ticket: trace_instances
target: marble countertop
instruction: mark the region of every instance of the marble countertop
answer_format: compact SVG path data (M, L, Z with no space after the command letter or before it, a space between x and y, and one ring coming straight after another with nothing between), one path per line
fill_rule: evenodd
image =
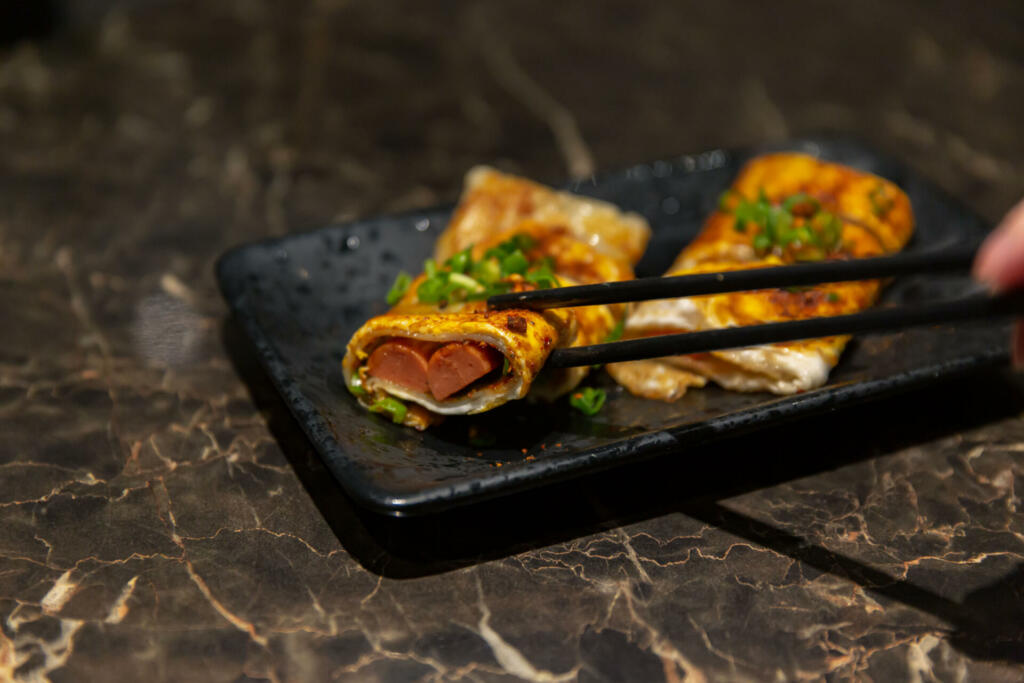
M526 680L549 681L1020 680L1024 675L1024 421L1024 382L1006 372L963 378L930 389L542 490L425 518L383 519L354 507L327 474L262 373L215 289L212 264L228 246L350 218L429 205L454 198L467 167L485 161L550 182L667 155L830 131L854 134L915 168L993 221L1024 193L1024 54L1020 3L886 2L787 4L641 2L637 3L303 2L135 2L38 42L7 46L0 60L0 680Z

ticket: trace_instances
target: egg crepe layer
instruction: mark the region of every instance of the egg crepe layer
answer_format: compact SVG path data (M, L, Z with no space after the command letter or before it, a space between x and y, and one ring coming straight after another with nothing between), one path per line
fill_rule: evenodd
M541 371L548 356L555 348L600 343L615 329L625 311L623 306L597 306L539 312L524 310L487 310L484 291L457 292L438 301L423 301L424 283L432 277L426 273L414 279L391 310L366 322L350 339L342 365L345 380L362 405L372 409L384 399L399 399L406 407L392 418L422 430L443 416L479 413L527 396L550 400L573 389L589 371L586 367ZM555 276L544 284L562 286L628 279L649 238L649 228L643 219L604 202L555 191L524 179L479 166L468 173L463 194L450 222L434 249L437 265L462 261L478 265L497 250L507 255L517 244L530 269L502 276L500 284L507 291L523 291L539 285L530 278L545 268ZM464 387L458 386L465 378L474 378ZM461 275L447 275L455 282Z
M799 260L841 259L880 256L900 250L912 236L914 222L908 197L894 184L879 177L800 154L774 154L753 159L744 167L716 211L707 220L700 234L679 254L666 276L788 265ZM784 396L823 385L849 339L848 335L608 365L608 372L635 395L668 401L679 399L689 387L702 387L709 379L726 388L741 391L767 391ZM883 285L882 281L862 281L641 302L633 308L625 328L624 339L853 313L866 309L875 303Z

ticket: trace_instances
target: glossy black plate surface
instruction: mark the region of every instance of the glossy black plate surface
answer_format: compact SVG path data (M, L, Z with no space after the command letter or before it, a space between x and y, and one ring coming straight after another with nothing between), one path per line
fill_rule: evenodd
M565 399L551 407L516 402L481 416L452 419L423 434L363 411L343 386L339 365L346 341L359 324L386 310L385 295L399 269L417 273L448 218L448 207L369 219L237 248L224 255L216 268L221 290L278 389L335 477L356 500L382 513L405 514L432 511L659 454L686 457L687 446L906 389L954 375L1007 362L1008 325L1002 322L921 328L897 334L862 337L851 344L825 387L791 397L732 393L713 387L693 391L671 405L632 397L599 371L588 382L608 389L609 399L601 414L591 419L569 408ZM718 150L639 165L568 186L572 191L604 199L646 216L655 232L637 276L659 275L697 231L746 158L769 151L798 150L888 177L908 192L917 218L917 233L909 249L926 249L982 236L986 224L923 178L852 140L806 139L786 144L734 151ZM902 304L961 295L972 288L967 276L907 277L888 288L883 301Z

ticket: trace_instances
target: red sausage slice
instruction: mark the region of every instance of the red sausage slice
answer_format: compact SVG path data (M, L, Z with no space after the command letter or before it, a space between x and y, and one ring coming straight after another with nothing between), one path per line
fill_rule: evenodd
M427 380L432 394L436 400L444 400L500 366L503 361L503 355L491 346L474 342L459 342L448 344L434 352L429 361L427 372Z
M367 362L368 374L389 381L414 391L425 393L429 390L428 375L428 361L439 343L397 338L383 343L372 352Z

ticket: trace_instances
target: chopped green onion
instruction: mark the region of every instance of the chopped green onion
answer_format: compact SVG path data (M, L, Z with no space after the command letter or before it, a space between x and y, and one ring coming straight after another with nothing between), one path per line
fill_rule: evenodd
M621 317L613 328L607 335L603 341L603 343L607 343L617 341L621 339L623 335L626 321L625 317Z
M734 230L744 234L752 223L758 229L752 240L752 245L757 252L762 255L773 249L782 250L791 250L791 256L797 260L822 260L830 252L837 250L841 244L842 224L839 218L830 212L822 210L820 202L806 193L797 193L788 197L778 206L770 204L763 188L759 188L757 201L752 201L739 197L731 211L735 217ZM727 211L731 195L723 195L720 199L720 208Z
M417 289L417 295L420 302L425 303L437 303L441 301L450 299L453 295L474 293L484 290L483 286L475 280L464 274L441 271L434 276L423 281Z
M485 253L485 258L497 258L500 260L518 250L525 252L533 248L537 243L535 239L526 234L518 234L489 249Z
M472 247L470 246L454 255L445 261L444 265L451 269L451 271L458 273L466 273L472 263L471 251Z
M893 199L888 196L882 183L878 183L869 194L869 200L872 206L873 213L877 216L881 216L888 212L893 206Z
M449 273L444 272L438 273L435 272L434 276L429 277L421 282L417 289L417 296L420 302L425 303L436 303L443 299L446 293L447 289Z
M827 217L822 233L825 245L829 248L834 250L838 248L841 241L842 225L840 219L833 214L823 212L819 214Z
M829 292L827 296L827 301L831 303L835 303L840 302L841 298L838 293L834 292Z
M743 223L750 222L754 222L756 218L756 212L754 204L741 199L740 203L734 208L734 214L738 222Z
M792 230L793 219L792 215L777 207L769 206L765 211L764 230L774 244L780 244L783 235L789 235Z
M780 233L779 237L775 242L784 249L792 245L799 247L816 244L820 241L817 236L805 226L795 228L788 228Z
M511 369L511 365L509 359L505 356L501 375L507 375Z
M605 403L607 396L604 389L590 387L586 387L581 390L573 394L570 398L570 404L575 408L589 416L596 415L602 408Z
M471 272L473 277L479 282L486 284L490 284L495 283L501 279L501 267L497 260L492 257L473 264Z
M815 232L806 226L802 226L798 231L800 240L803 245L809 245L822 246L822 240L818 233Z
M530 264L521 250L517 249L502 259L501 264L502 274L507 277L512 274L523 274Z
M559 282L553 271L553 262L551 258L547 258L542 260L526 273L524 277L528 282L532 283L539 289L544 289L558 287Z
M449 282L457 286L473 292L479 291L483 289L483 287L479 282L468 276L458 272L452 272L449 277Z
M451 256L440 266L432 259L424 262L425 277L416 289L419 302L430 304L449 301L482 300L511 290L514 283L502 281L512 275L521 275L538 288L548 288L560 286L553 270L554 261L549 257L530 263L524 252L538 244L530 235L519 234L487 250L483 259L477 261L472 258L472 245ZM389 295L389 302L393 297L396 302L405 292L393 287L394 296ZM407 277L401 282L407 291L412 280Z
M356 375L348 385L348 388L351 393L356 396L364 396L369 395L367 391L362 385L362 380Z
M405 295L411 285L412 279L408 273L402 270L398 275L387 295L387 303L393 306Z
M390 415L393 422L397 424L401 424L406 416L407 408L405 404L394 398L387 397L376 400L368 409L372 412Z
M557 279L553 274L536 272L530 272L525 276L526 280L534 284L539 289L547 289L559 287L559 283Z

